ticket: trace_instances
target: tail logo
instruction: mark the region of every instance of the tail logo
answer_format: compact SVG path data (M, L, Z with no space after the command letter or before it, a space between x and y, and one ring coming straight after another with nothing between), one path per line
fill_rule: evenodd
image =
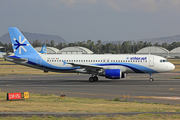
M25 38L21 43L21 34L19 37L19 41L15 38L13 38L16 43L11 45L16 46L15 50L14 48L14 53L19 47L19 54L21 54L21 49L22 49L26 52L28 51L23 47L25 46L29 46L29 44L25 44L23 43L27 40Z
M42 50L44 52L46 52L46 48L44 46Z

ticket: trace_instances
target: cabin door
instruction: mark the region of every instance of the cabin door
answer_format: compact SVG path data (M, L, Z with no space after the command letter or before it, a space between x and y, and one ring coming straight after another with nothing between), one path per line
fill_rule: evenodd
M154 57L149 57L149 67L153 67L154 65Z

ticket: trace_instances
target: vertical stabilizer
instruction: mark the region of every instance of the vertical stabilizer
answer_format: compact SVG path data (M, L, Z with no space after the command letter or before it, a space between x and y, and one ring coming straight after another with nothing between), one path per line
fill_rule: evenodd
M19 30L15 27L9 27L9 32L13 48L13 49L15 56L19 56L19 57L23 55L24 57L24 55L28 55L32 54L35 55L39 54L37 52L28 41Z
M46 45L43 45L43 46L40 52L38 53L46 53Z

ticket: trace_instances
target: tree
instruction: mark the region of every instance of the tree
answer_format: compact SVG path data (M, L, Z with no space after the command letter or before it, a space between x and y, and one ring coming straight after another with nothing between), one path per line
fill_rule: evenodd
M56 41L52 40L50 42L50 47L55 47L55 42Z

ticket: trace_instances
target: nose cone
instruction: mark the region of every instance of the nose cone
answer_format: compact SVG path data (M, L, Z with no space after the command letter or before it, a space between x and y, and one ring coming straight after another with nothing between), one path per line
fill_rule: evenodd
M171 63L170 66L170 70L174 70L175 69L175 65Z

